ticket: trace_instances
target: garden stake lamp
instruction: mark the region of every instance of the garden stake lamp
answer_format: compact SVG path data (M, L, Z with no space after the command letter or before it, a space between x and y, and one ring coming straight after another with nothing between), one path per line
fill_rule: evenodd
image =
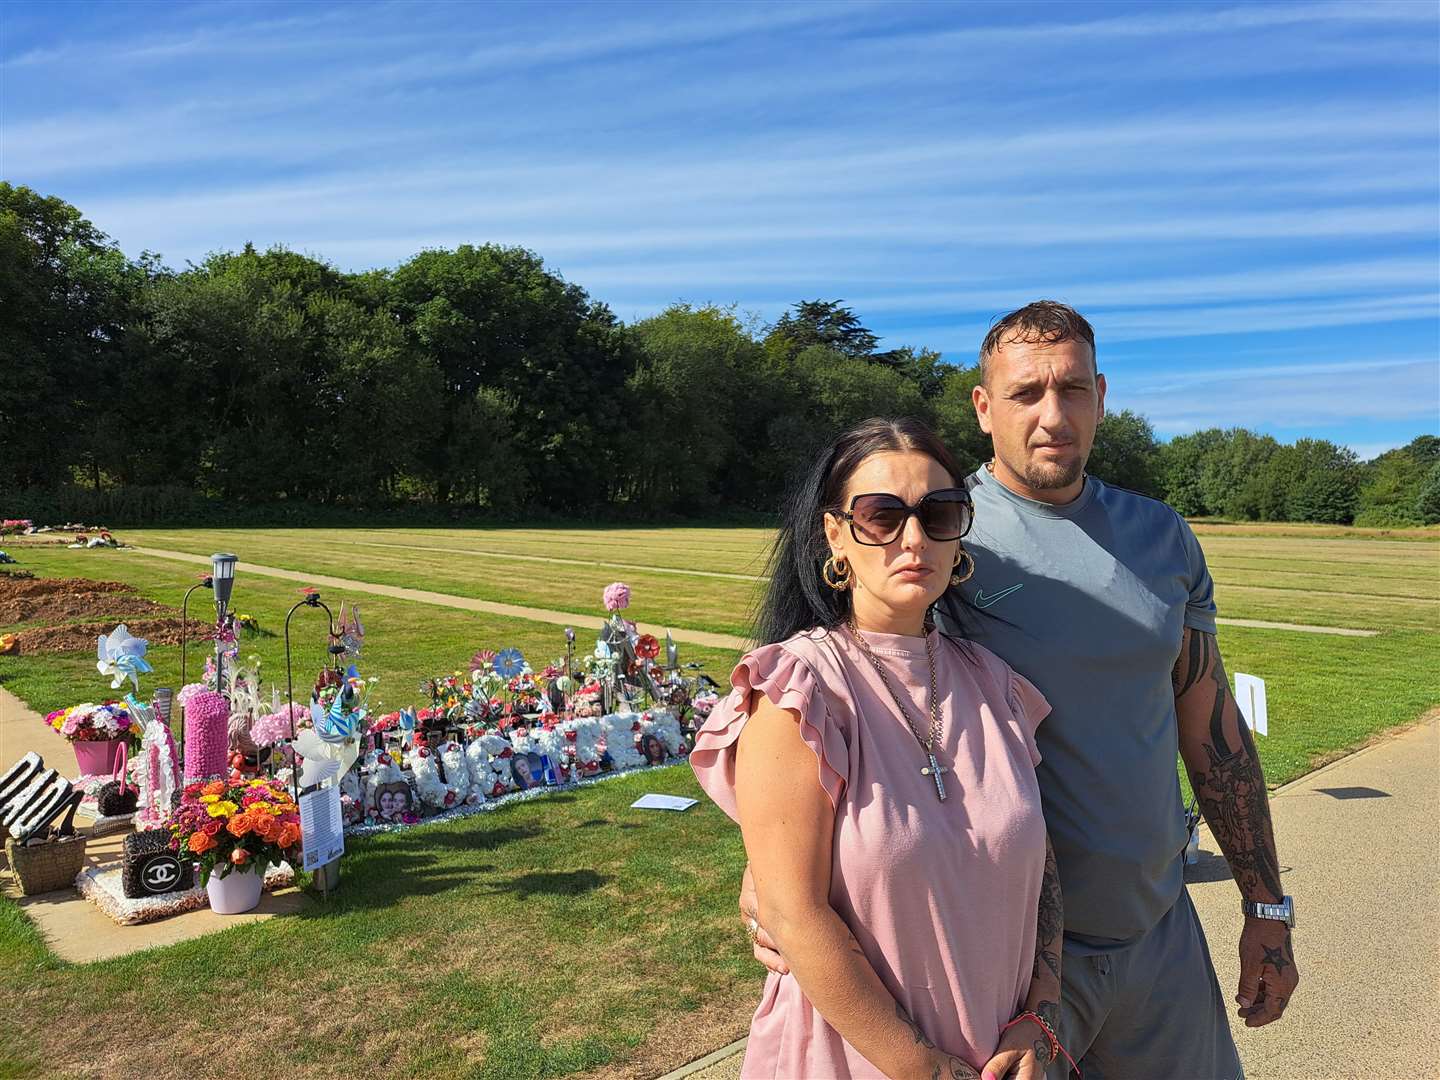
M233 589L235 569L238 559L237 555L226 553L214 553L212 557L212 568L213 586L218 627L224 623ZM224 642L216 640L216 693L224 693L223 655L224 651Z

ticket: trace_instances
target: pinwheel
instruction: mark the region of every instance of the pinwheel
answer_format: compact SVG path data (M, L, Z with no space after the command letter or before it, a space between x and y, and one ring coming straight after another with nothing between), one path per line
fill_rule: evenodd
M127 678L131 680L137 692L139 690L138 675L151 672L152 668L144 658L148 647L147 640L132 637L123 622L113 630L110 635L97 637L97 668L101 674L112 677L111 689L119 689Z
M312 699L310 710L314 727L304 730L295 741L295 751L307 763L300 780L302 786L314 783L328 775L342 776L349 771L359 754L359 734L367 714L364 699L367 685L353 665L347 671L328 707L321 700L318 692Z
M493 664L495 673L505 680L521 675L525 670L525 664L523 656L520 650L515 648L507 648L496 655Z

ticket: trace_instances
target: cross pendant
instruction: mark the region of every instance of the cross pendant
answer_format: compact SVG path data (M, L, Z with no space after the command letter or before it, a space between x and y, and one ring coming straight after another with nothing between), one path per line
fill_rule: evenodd
M921 769L922 775L931 776L934 781L938 797L941 802L946 801L947 797L943 780L943 773L951 770L939 764L933 752L927 752L929 765Z

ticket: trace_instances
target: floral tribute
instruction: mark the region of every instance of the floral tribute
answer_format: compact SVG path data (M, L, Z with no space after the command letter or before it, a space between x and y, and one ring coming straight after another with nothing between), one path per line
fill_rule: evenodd
M54 730L71 742L81 742L126 739L135 749L143 729L125 705L115 700L101 704L83 703L47 714L46 720Z
M299 809L281 782L267 778L255 778L236 785L223 780L188 783L168 824L172 835L171 850L190 853L200 863L202 884L207 883L212 872L223 878L233 871L263 874L267 865L295 857L301 842Z

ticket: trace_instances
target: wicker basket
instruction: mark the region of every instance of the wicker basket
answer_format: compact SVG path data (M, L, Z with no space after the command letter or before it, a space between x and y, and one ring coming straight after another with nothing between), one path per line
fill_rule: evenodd
M88 836L78 833L73 835L24 846L7 837L5 848L10 867L23 895L31 895L71 887L84 864Z

